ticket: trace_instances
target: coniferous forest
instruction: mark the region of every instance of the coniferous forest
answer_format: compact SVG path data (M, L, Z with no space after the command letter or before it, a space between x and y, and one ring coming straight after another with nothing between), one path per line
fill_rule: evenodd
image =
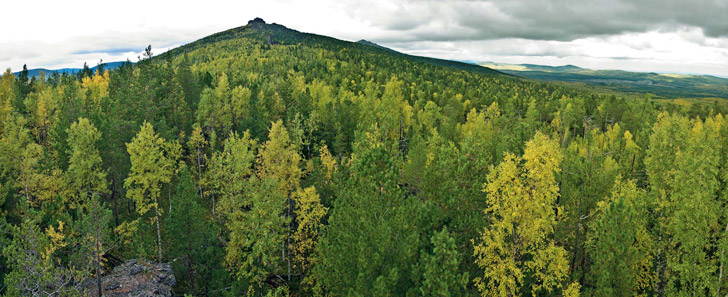
M85 296L82 284L105 274L122 260L142 259L171 263L176 279L174 296L724 296L728 291L728 126L725 105L696 102L688 105L653 100L648 96L609 94L515 77L479 66L406 55L374 46L303 33L255 20L242 27L222 32L156 56L150 46L139 60L113 69L34 77L5 71L0 84L0 292L4 296Z

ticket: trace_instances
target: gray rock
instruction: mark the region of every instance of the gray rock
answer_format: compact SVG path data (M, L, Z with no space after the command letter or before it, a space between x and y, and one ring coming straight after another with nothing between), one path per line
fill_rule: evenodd
M264 20L258 17L257 17L252 20L248 21L248 25L264 25L266 24Z
M102 295L108 297L165 297L172 296L171 288L175 283L175 278L172 271L172 267L170 263L158 263L137 259L127 261L123 264L114 268L112 273L102 277ZM98 297L96 283L96 279L89 279L84 283L83 288L89 297Z

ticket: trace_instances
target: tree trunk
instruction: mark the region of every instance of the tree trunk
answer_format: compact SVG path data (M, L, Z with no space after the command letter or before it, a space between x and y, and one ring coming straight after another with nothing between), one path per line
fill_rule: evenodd
M574 236L573 254L571 258L569 270L571 271L572 282L575 271L576 263L579 252L580 229L582 212L582 206L581 208L583 198L583 194L585 190L584 188L584 184L582 181L581 186L581 190L579 194L579 199L577 207L578 210L574 227L575 237Z
M30 202L28 186L27 175L25 175L24 179L23 177L24 185L24 192L26 197L26 201L30 206Z
M160 224L159 222L160 218L158 209L157 198L155 194L155 203L154 210L155 208L156 225L158 241L158 254L159 258L158 261L161 262L162 260L162 254L161 235Z
M118 227L119 225L118 207L117 204L117 187L116 176L115 174L112 180L112 198L114 206L114 209L115 227Z
M203 193L201 181L202 180L201 169L201 163L200 150L201 149L197 148L197 156L196 158L198 170L198 188L200 200L201 202L203 199Z
M133 201L133 199L124 199L126 200L127 214L131 214L132 212L132 206L131 208Z
M102 291L102 286L100 269L101 255L101 238L100 234L101 228L106 227L98 225L99 219L96 212L92 212L94 224L93 228L94 234L94 241L95 249L94 254L95 258L96 282L98 295L99 297L103 296Z
M288 282L290 286L291 278L291 273L290 252L290 245L292 224L293 220L291 215L292 211L292 207L290 195L289 193L288 202L288 208L289 226L287 234L287 242L286 257L288 269Z
M658 257L664 257L664 259L659 259L657 271L659 279L656 288L655 288L657 296L662 297L664 296L664 292L665 286L667 282L667 251L658 251ZM662 246L662 241L663 239L661 234L658 239L658 246Z
M100 255L100 248L99 243L97 237L96 246L96 265L97 283L98 295L99 297L103 296L102 291L102 287L100 269L100 260L101 262ZM99 227L98 225L97 228Z
M721 250L721 257L720 255L721 263L719 269L718 287L716 296L720 296L721 292L722 282L724 271L725 253L725 249ZM725 236L728 236L728 223L726 223L725 234Z

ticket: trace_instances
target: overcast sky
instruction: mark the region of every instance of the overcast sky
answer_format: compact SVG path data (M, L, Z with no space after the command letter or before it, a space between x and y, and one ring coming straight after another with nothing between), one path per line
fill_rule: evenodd
M592 69L618 69L638 71L711 74L728 77L728 0L494 0L490 1L354 0L280 0L231 1L211 0L187 2L179 1L126 0L117 2L93 0L49 1L5 1L2 5L3 28L0 32L0 67L20 70L26 62L29 68L46 68L81 67L85 61L92 66L102 59L106 62L126 60L136 61L145 45L151 44L155 53L193 41L213 33L246 24L248 20L257 17L301 31L331 36L350 41L365 39L410 54L460 60L557 65L571 64Z

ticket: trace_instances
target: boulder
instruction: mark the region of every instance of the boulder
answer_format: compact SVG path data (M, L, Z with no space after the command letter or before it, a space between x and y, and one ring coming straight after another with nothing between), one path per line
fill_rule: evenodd
M171 289L175 282L175 278L172 271L172 267L170 263L158 263L142 260L133 259L127 261L113 269L112 273L102 277L102 295L108 297L163 297L172 296ZM96 279L89 279L84 283L83 288L90 297L99 297L98 294Z

